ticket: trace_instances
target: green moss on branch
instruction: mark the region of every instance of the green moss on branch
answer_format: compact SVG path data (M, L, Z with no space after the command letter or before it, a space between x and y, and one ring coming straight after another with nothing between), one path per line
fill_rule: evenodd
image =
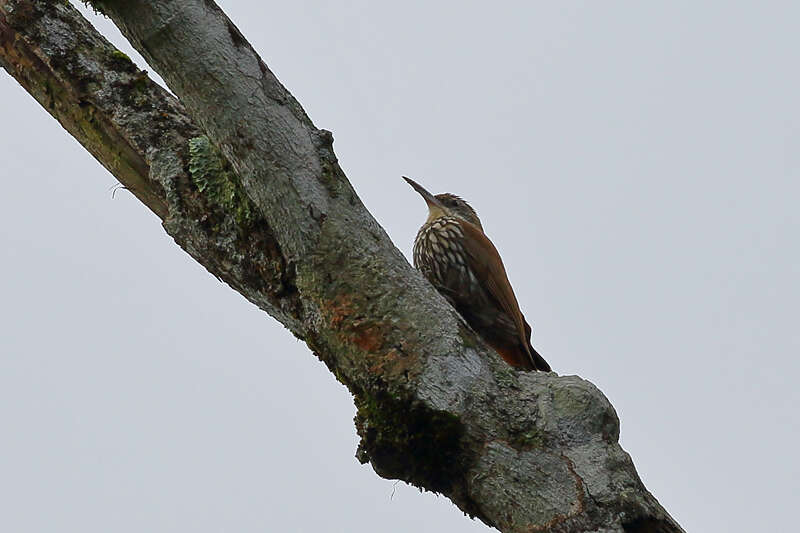
M462 457L461 449L464 427L456 416L442 411L433 411L423 406L392 398L385 393L377 392L373 394L356 394L357 413L356 424L361 440L356 457L363 463L371 461L376 471L383 477L391 479L400 478L418 487L445 493L452 493L454 480L460 479L466 465L458 464L455 458Z
M244 229L252 223L255 209L252 203L246 195L239 182L238 178L225 157L221 153L209 140L205 135L189 139L189 171L192 178L199 191L205 195L213 204L219 206L224 212L232 214L239 228Z

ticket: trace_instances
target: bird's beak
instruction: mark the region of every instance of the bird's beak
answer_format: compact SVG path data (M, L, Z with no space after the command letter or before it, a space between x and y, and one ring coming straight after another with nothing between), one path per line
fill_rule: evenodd
M441 209L444 207L439 200L420 185L413 180L407 177L403 176L404 180L421 195L426 202L429 208L436 207Z

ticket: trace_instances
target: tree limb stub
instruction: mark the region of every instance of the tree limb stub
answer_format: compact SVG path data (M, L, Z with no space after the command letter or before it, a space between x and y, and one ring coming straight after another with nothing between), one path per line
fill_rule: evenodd
M188 252L209 270L288 326L295 323L296 292L270 229L249 200L228 164L189 117L181 104L134 65L127 56L112 46L75 10L67 4L58 2L20 2L0 0L0 60L7 71L72 135L129 190L160 218L169 234Z
M485 346L423 278L414 271L363 206L336 162L330 133L316 129L296 101L266 67L235 26L212 1L202 0L102 2L98 7L111 18L181 99L180 103L139 71L64 2L0 0L0 63L107 168L162 220L165 228L196 260L300 336L354 394L361 442L358 455L384 477L398 478L447 496L464 511L503 531L683 531L641 484L630 458L618 445L619 422L613 408L598 389L578 377L513 371Z

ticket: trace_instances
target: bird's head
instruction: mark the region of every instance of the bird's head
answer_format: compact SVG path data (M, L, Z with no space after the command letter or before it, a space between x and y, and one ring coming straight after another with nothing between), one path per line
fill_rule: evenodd
M444 193L433 195L412 179L402 176L423 198L428 206L429 212L427 223L443 216L454 216L462 219L474 225L482 231L483 229L479 217L473 208L464 200L460 197L449 193Z

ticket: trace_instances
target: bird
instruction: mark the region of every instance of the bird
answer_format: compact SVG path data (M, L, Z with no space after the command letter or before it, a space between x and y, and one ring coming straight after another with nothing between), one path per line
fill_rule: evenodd
M412 179L403 176L404 180L422 196L428 206L428 218L417 233L413 247L413 264L460 314L475 332L511 366L521 370L551 371L551 367L530 343L531 328L522 313L506 273L501 257L493 244L485 234L480 220L475 210L459 196L448 193L433 195Z

